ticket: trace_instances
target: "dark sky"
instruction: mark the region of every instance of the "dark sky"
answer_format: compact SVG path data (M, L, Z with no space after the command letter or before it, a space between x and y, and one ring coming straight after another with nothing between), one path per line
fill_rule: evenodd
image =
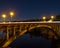
M0 0L0 17L2 13L6 13L9 18L9 11L12 10L16 13L15 14L14 20L19 19L17 20L24 19L38 19L42 17L40 16L45 16L50 17L48 16L54 15L54 16L58 14L60 14L60 1L58 0Z

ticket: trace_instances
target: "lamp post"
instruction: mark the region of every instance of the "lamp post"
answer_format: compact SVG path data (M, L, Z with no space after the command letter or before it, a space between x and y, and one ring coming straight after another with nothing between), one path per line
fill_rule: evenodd
M50 16L50 20L53 21L55 17L54 16Z
M6 15L6 14L2 14L2 17L4 20L5 23Z
M46 17L44 16L41 18L45 21L46 21Z
M14 17L14 12L10 12L11 22L12 20L13 15Z
M54 16L49 17L53 20L54 18Z
M50 16L50 20L47 22L52 22L54 20L54 16Z

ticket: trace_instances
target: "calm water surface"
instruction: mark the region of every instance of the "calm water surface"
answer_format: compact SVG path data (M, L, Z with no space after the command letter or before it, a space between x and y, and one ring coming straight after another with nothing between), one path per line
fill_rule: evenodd
M23 36L16 39L15 41L10 44L10 47L15 48L50 48L51 44L51 41L41 37L38 37L32 36L32 39L29 34L30 33L23 35Z

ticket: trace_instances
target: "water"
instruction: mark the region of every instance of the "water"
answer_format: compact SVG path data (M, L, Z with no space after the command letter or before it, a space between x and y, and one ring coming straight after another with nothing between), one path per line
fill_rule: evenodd
M41 37L38 37L32 36L32 39L29 34L28 32L27 34L23 35L23 36L16 39L15 41L10 44L10 47L15 48L50 48L51 44L51 41Z

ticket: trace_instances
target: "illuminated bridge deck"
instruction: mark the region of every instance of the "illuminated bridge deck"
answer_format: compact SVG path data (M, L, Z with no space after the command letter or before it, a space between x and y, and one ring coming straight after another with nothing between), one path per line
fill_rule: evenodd
M25 23L23 24L28 23L60 23L60 21L56 21L50 22L45 21L47 22L41 21L39 22L0 22L0 24L20 24Z

